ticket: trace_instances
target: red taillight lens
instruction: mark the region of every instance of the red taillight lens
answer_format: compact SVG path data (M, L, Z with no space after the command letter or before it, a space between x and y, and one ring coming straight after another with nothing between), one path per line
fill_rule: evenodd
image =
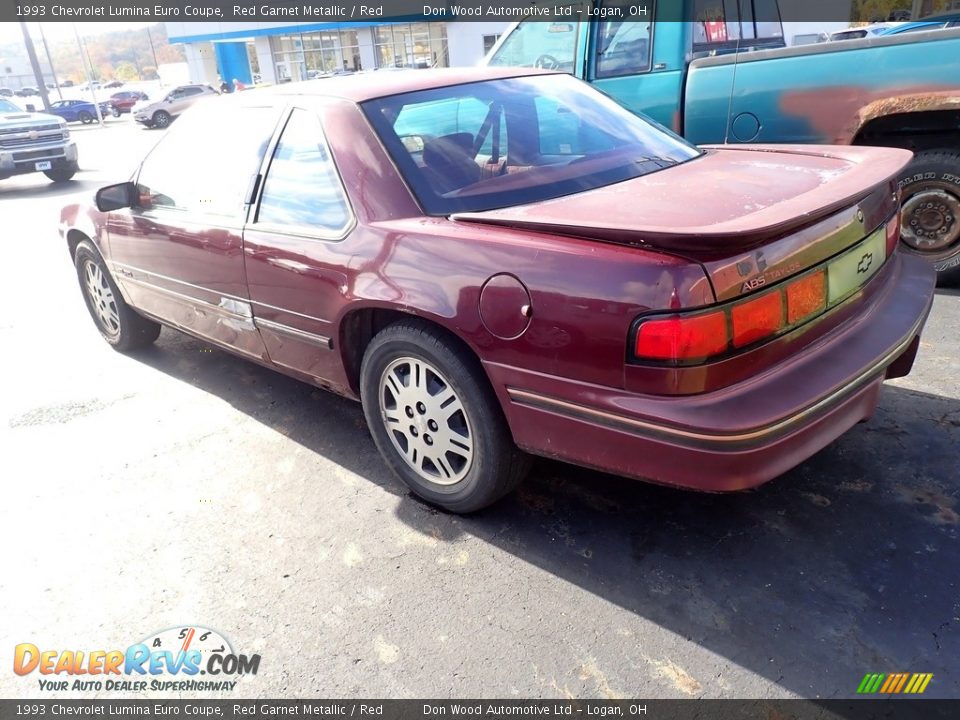
M733 345L737 348L747 346L777 333L783 326L783 301L781 292L777 290L740 304L731 307L731 315L733 331Z
M899 241L901 233L901 216L899 210L886 225L886 249L887 257L891 256L895 250Z
M791 325L800 322L824 309L826 305L826 274L823 269L794 281L788 284L785 289L787 298L787 324Z
M644 321L637 330L635 348L636 358L664 361L686 361L703 359L726 352L728 346L726 315L722 310L709 313L687 317L677 315Z

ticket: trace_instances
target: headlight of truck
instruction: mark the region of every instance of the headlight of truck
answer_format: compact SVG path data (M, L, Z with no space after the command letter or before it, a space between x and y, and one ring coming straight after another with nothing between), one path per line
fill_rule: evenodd
M62 123L60 126L61 131L64 139L69 139L70 135L70 131L66 123Z

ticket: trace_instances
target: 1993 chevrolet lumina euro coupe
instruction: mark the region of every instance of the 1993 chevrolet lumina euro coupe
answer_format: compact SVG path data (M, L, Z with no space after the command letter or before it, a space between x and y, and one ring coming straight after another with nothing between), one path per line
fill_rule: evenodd
M477 511L510 491L528 468L528 452L658 483L707 491L732 491L757 486L803 461L875 411L882 382L910 372L933 296L934 272L924 260L898 252L898 197L894 180L912 156L908 151L862 147L695 147L567 75L510 69L461 69L362 74L290 85L201 102L182 117L145 158L131 181L100 189L95 206L71 205L63 209L60 228L75 263L84 299L100 333L116 350L129 351L154 341L165 324L282 372L361 401L369 429L388 466L421 498L455 512Z

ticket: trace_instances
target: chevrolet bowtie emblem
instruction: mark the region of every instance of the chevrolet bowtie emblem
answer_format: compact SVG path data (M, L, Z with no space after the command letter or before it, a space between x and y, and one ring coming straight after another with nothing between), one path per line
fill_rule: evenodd
M873 258L873 253L865 253L860 260L857 267L857 274L864 274L868 272L872 264Z
M39 136L38 132L34 130L32 130L28 132L28 138L32 140L36 140Z

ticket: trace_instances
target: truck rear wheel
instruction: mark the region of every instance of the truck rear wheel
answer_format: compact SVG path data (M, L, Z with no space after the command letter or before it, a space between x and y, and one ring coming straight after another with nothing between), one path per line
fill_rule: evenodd
M906 250L924 257L934 265L940 280L956 280L960 275L960 153L946 150L933 150L918 153L898 182L902 192L902 215L901 240Z

